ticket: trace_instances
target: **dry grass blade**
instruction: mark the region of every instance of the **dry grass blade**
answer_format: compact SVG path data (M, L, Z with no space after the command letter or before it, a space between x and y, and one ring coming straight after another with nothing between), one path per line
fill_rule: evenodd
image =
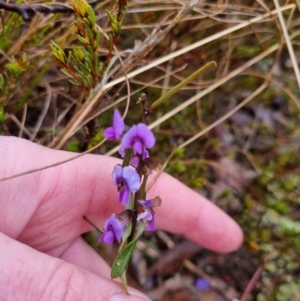
M79 158L89 153L91 153L105 143L106 139L105 139L93 147L83 153L77 154L70 158L62 161L60 161L54 164L44 166L30 170L26 170L26 171L3 178L0 178L0 182L6 181L29 174L37 172L43 170L55 167L61 165Z
M167 113L166 114L149 125L149 128L152 129L159 125L168 119L192 104L201 98L214 90L239 74L243 72L248 68L275 51L279 48L279 44L276 44L246 63L240 67L233 71L223 78L219 80L183 103ZM198 135L205 133L216 126L216 125L225 120L240 108L241 103L236 109L234 109L233 113L228 115L226 118L222 117L220 122L218 121L202 131ZM105 155L112 155L118 151L118 147L115 147ZM196 136L191 139L197 140L198 136ZM263 85L258 90L262 89ZM184 144L181 146L183 147L186 145Z
M126 77L129 79L133 77L175 57L179 56L203 45L227 35L240 29L255 23L260 22L277 13L277 10L274 10L269 13L264 14L260 16L253 18L250 20L231 27L227 29L184 48L168 55L153 62L128 74L110 82L104 86L96 87L95 91L95 95L89 98L86 102L76 114L65 128L56 138L49 146L53 148L60 149L64 144L80 127L84 125L84 120L87 115L93 107L108 89L119 83L124 81ZM295 5L290 4L283 7L281 7L281 11L289 10L294 9Z
M202 136L209 131L217 126L223 122L247 104L267 88L269 82L265 82L243 101L229 112L227 113L215 122L210 125L188 140L177 147L177 149L180 149L185 147L194 141Z
M104 86L103 87L101 82L95 89L96 94L89 98L79 111L75 115L68 125L56 138L49 146L53 148L60 149L63 145L74 133L78 127L82 126L82 122L89 112L106 90L116 84L132 77L128 74L117 81L114 81ZM146 39L144 48L140 49L139 47L137 54L134 54L133 59L128 62L122 63L122 68L123 72L130 69L134 67L143 56L147 55L150 50L163 40L163 39L171 29L187 15L190 11L199 1L191 1L181 10L172 22L164 31L160 31L160 27L154 30L158 32Z
M290 56L293 66L299 89L300 87L300 76L299 67L294 51L290 38L285 22L283 17L281 8L279 4L278 0L274 0L274 3L278 13L278 16L281 26L284 36L289 52ZM295 9L294 7L293 10Z
M194 7L198 4L199 0L194 0L188 2L177 15L167 27L168 28L161 30L162 24L163 26L166 20L164 20L144 42L144 43L133 52L125 62L124 66L119 72L115 73L118 69L115 70L115 72L112 72L112 75L117 77L122 74L126 73L136 66L156 45L163 41L163 40L174 26L176 25L186 17Z

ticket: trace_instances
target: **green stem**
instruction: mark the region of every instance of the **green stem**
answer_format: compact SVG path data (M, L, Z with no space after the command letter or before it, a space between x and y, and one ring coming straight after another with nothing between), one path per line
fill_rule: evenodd
M129 166L131 158L132 158L133 151L132 149L128 149L126 152L125 156L123 160L122 166L123 168L127 166Z

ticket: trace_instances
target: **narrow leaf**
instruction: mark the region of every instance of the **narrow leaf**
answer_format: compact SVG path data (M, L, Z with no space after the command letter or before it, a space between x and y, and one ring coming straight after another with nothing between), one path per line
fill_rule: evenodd
M202 73L208 69L213 66L216 66L216 63L214 61L207 63L207 64L200 68L184 80L177 85L171 89L152 104L150 108L152 110L158 106L162 103L167 100L174 94L180 90L180 89L188 84L192 81Z
M112 266L111 274L111 278L113 279L119 277L125 272L128 265L130 259L133 253L137 240L134 240L126 246L116 258Z
M119 277L125 272L132 255L136 245L138 239L141 235L143 232L145 227L144 225L140 225L138 229L135 237L133 241L132 241L123 249L120 252L115 259L112 266L111 273L111 278L113 279Z

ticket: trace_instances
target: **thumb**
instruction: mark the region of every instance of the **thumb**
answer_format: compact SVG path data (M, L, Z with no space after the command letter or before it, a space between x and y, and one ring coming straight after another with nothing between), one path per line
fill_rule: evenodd
M4 234L0 233L0 288L0 300L8 300L13 301L17 300L30 301L40 300L71 301L81 300L118 301L143 301L150 300L141 293L132 289L128 291L132 294L128 296L125 294L122 287L119 283L106 278L97 276L87 271L65 262L61 259L55 258L40 252L12 239Z

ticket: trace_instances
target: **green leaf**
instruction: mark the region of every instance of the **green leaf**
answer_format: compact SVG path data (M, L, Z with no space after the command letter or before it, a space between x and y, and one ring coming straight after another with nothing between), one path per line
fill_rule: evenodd
M106 12L111 23L116 23L117 22L117 18L114 14L110 13L107 9Z
M103 64L104 63L100 62L97 69L98 74L101 74L103 69Z
M262 222L268 226L271 225L276 227L275 229L280 232L287 235L299 235L300 233L300 222L291 220L287 217L283 216L279 214L275 211L269 208L266 212L265 216L263 218Z
M91 25L95 25L96 21L96 17L94 11L91 6L88 5L87 10L88 14L88 18L91 24Z
M134 240L126 246L116 258L112 266L111 274L111 278L113 279L121 276L125 271L128 265L129 261L130 260L136 245L137 240Z
M77 37L80 42L85 45L88 45L89 43L89 41L87 37L82 37L78 35Z
M93 33L92 28L88 27L90 26L86 24L85 28L86 30L89 41L90 42L92 42L94 39L94 31Z
M11 61L11 62L5 65L6 70L14 76L17 76L20 72L20 67L18 61L14 60Z
M66 56L63 50L59 45L52 41L51 40L51 44L50 45L53 56L57 59L63 63L66 63L67 59L66 60Z
M67 70L62 68L61 70L64 74L70 78L74 79L73 78L73 74L72 76Z
M98 48L100 44L102 36L101 35L100 31L97 31L96 36L96 38L94 42L94 48Z
M74 80L70 79L69 81L74 85L79 86L81 86L81 84L77 81L73 79Z
M130 242L127 246L122 249L115 259L112 266L111 273L111 278L113 279L119 277L125 272L134 250L138 239L143 232L145 225L140 225L138 229L135 237L133 241Z
M119 245L119 250L122 250L127 241L127 240L130 236L132 231L132 223L129 223L127 227L126 226L123 234L122 237L122 242L120 246ZM128 203L126 207L129 207L129 205ZM128 209L132 209L130 208L125 208ZM131 196L132 198L132 193Z

